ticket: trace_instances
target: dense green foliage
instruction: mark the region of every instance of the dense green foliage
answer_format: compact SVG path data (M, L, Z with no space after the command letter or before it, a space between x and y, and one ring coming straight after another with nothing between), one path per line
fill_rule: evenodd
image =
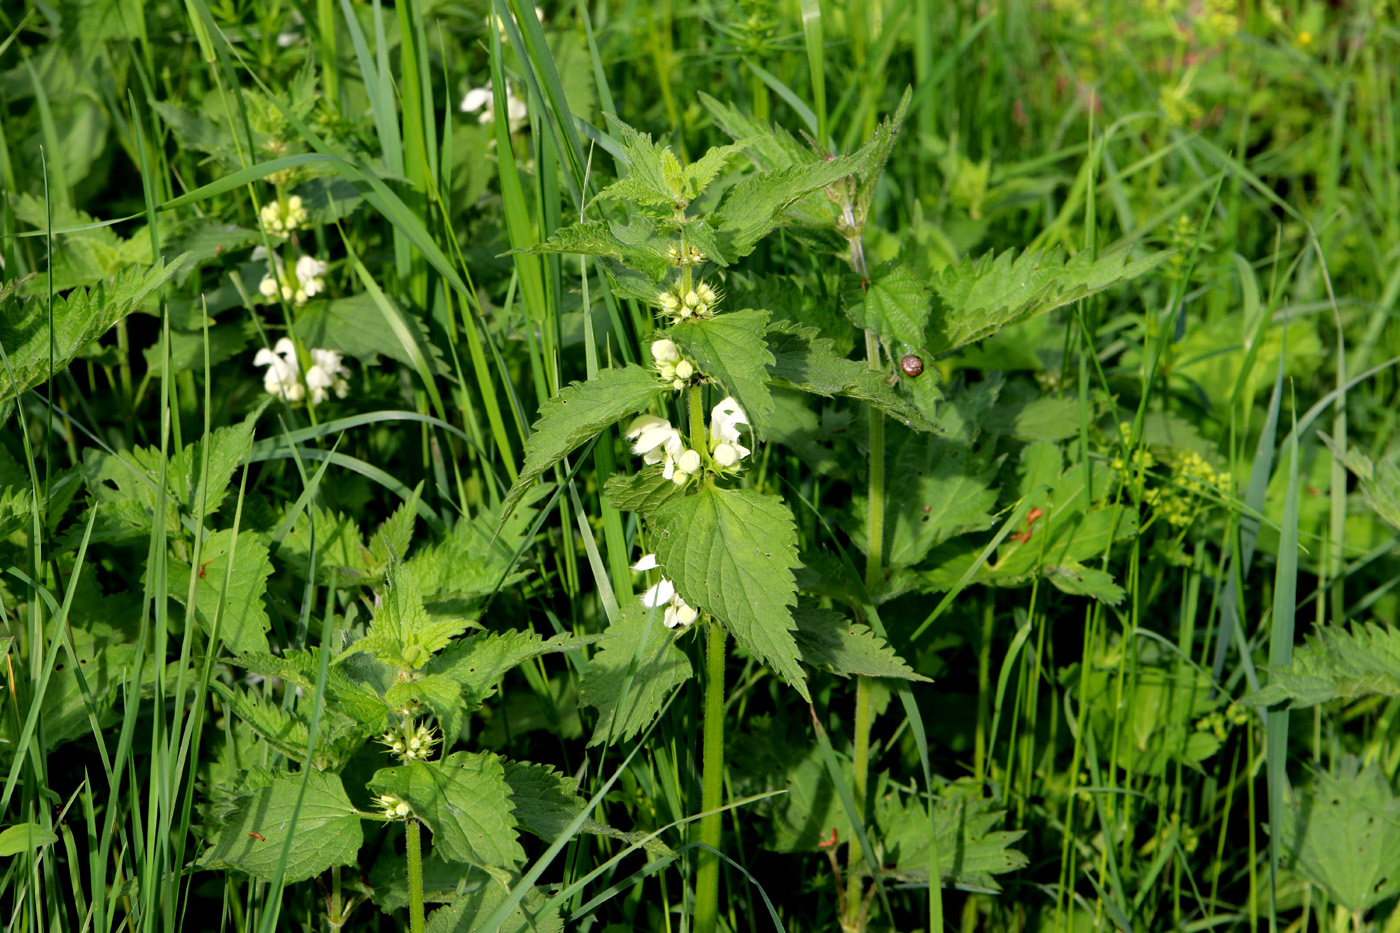
M1399 577L1400 467L1397 463L1400 44L1392 3L935 4L929 0L523 4L519 0L58 2L0 11L0 878L5 930L895 930L1400 929Z

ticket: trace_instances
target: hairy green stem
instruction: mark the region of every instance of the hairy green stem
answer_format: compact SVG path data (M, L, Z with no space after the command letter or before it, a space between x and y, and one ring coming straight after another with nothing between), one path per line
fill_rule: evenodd
M708 445L705 430L703 406L703 389L697 385L691 385L687 391L688 410L689 440L692 448L700 452L703 460L708 460Z
M421 825L416 818L410 817L406 822L407 844L407 864L409 887L409 897L410 927L411 933L424 933L425 923L421 837Z
M706 631L706 674L702 768L703 776L701 809L707 813L699 822L698 840L701 845L717 850L720 844L721 816L717 811L722 802L724 760L723 747L723 725L725 690L726 632L718 621L709 619ZM699 933L714 933L718 924L719 861L715 852L702 848L699 855L696 887L695 930Z

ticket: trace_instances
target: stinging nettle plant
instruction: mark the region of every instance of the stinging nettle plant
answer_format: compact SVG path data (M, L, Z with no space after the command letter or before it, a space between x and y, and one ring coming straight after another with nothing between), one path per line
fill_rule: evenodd
M802 662L858 679L853 770L856 824L866 811L871 679L925 680L895 655L859 582L839 592L861 622L799 595L800 556L793 513L783 497L746 482L751 448L779 436L788 445L810 443L792 423L794 393L862 402L869 434L866 509L856 526L868 559L864 584L872 593L887 587L886 535L902 526L885 518L896 505L885 494L886 417L913 448L937 441L941 391L930 364L936 356L1145 272L1162 257L1131 261L1124 254L1063 260L1053 252L959 262L928 282L908 260L869 268L862 240L883 166L893 149L910 98L907 92L898 109L857 153L839 156L805 150L785 132L765 127L708 97L704 103L736 142L712 149L686 167L669 150L613 117L622 178L600 192L596 202L623 204L610 220L587 220L559 230L532 251L596 256L616 293L653 308L654 330L645 340L652 366L626 364L565 388L543 405L503 514L567 455L616 425L644 464L636 473L608 478L603 491L612 507L640 515L649 551L632 569L661 573L636 607L618 609L584 679L581 697L602 713L592 742L633 737L655 717L669 692L694 676L689 660L664 628L703 631L706 663L701 845L718 848L723 762L724 664L728 636L810 703ZM862 852L852 833L843 906L848 926L863 928L881 876L937 885L935 862L957 867L930 842L889 872L876 857L898 847L892 826L878 853ZM841 257L849 271L802 284L783 278L749 279L739 266L766 235L780 227L812 251ZM976 884L992 888L991 875L1024 863L1009 846L1017 834L991 834L980 840L957 839L954 850L983 842ZM702 853L696 885L697 929L714 929L719 862ZM850 339L833 323L832 304L864 334L865 360L847 358ZM759 168L713 196L709 188L741 153ZM932 824L925 804L915 803L938 836L964 818L958 808L939 807ZM989 526L991 516L945 520L944 536ZM925 539L890 555L913 566L938 539ZM963 424L946 445L970 445L976 429ZM979 512L996 498L972 497Z

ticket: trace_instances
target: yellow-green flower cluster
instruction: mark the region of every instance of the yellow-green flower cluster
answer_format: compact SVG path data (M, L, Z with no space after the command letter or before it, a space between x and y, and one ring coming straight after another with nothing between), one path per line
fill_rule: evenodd
M394 820L403 820L412 815L412 810L409 804L397 796L387 794L379 796L378 801L384 812L386 818Z
M277 236L285 236L308 223L308 215L301 197L294 195L290 197L270 202L260 209L260 218L268 233Z
M434 729L424 724L414 724L409 722L398 730L386 733L380 740L397 756L405 762L424 760L430 757L438 739Z
M1190 524L1201 509L1206 507L1213 498L1229 494L1233 488L1233 479L1227 472L1215 470L1202 456L1187 450L1178 456L1173 464L1169 484L1152 490L1144 497L1144 502L1155 510L1157 515L1173 525L1184 528Z
M656 300L662 310L676 321L682 321L707 318L713 314L714 309L721 297L711 286L703 282L684 292L677 286L661 291Z
M706 259L706 255L694 246L688 246L683 250L679 247L672 245L667 252L667 258L672 265L679 267L698 264Z

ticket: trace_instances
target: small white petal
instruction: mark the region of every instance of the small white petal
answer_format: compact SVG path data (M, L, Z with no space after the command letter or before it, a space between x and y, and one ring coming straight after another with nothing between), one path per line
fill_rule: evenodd
M639 416L632 421L624 435L626 439L633 439L648 429L658 426L670 427L670 422L666 419L647 414Z
M461 112L473 112L491 104L493 98L491 86L488 82L486 86L472 89L465 96L460 105Z
M643 605L653 608L668 604L675 595L674 585L670 581L663 578L656 584L644 592L641 598Z
M663 338L652 342L650 349L651 354L654 360L659 363L679 360L679 352L675 342Z
M651 553L643 556L631 567L632 570L638 572L657 568L659 566L657 562L655 553Z

